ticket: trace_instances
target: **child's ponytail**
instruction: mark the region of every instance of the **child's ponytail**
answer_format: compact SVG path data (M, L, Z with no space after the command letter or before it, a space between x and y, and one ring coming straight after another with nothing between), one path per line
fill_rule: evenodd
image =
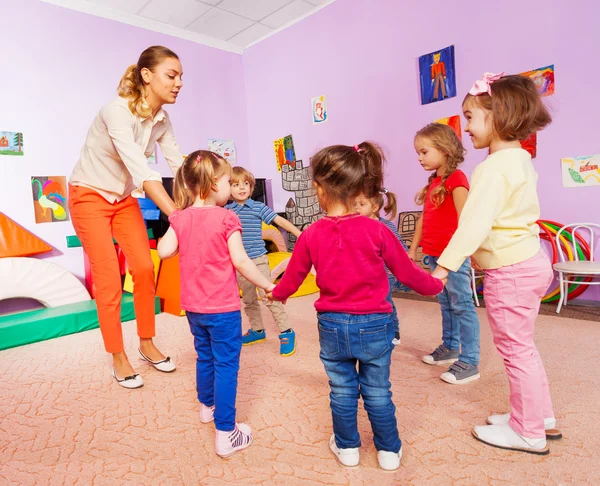
M176 208L182 210L192 205L193 201L193 198L191 193L185 184L183 175L184 169L184 165L182 165L177 171L174 182L173 191L173 196Z
M395 193L391 192L384 188L383 191L387 200L387 204L383 208L384 212L390 220L394 220L396 216L397 212L397 198Z

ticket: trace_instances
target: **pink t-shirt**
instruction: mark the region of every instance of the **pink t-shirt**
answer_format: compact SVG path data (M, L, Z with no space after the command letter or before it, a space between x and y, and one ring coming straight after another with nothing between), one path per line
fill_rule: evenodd
M178 238L181 286L181 309L197 313L221 313L241 310L239 291L235 271L228 249L227 241L234 232L242 230L240 219L233 212L217 206L190 207L182 211L174 211L168 219Z
M397 237L381 222L356 214L338 217L326 217L314 223L303 232L295 245L291 260L280 282L272 292L277 300L285 300L298 289L313 265L316 271L316 282L320 290L320 297L315 303L315 309L319 312L335 312L353 314L389 313L393 310L386 298L390 287L385 269L386 265L397 279L420 294L433 296L443 291L443 282L412 263Z

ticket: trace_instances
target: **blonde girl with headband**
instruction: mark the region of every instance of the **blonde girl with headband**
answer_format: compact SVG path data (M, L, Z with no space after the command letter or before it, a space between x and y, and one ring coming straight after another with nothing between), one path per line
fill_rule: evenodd
M343 467L356 467L359 463L359 448L361 444L357 423L358 398L362 396L372 429L380 467L390 472L399 469L402 452L389 379L394 327L391 320L391 306L387 300L389 288L385 267L389 268L395 277L423 295L437 295L443 288L443 283L412 263L398 239L380 222L358 214L355 209L356 197L361 193L371 195L382 189L384 157L380 147L369 141L356 146L335 145L323 149L311 158L312 175L319 203L327 215L307 228L298 239L290 262L282 279L270 295L277 301L285 301L297 290L314 265L321 297L316 301L321 358L328 376L331 390L330 397L334 433L329 440L330 450Z
M142 377L135 372L125 352L120 317L122 286L118 261L113 241L114 236L125 255L135 284L133 290L137 330L140 342L138 350L140 359L162 372L171 372L175 370L174 362L157 349L153 341L155 334L155 291L154 270L146 228L139 205L134 196L145 194L168 216L175 206L162 184L161 174L149 167L148 158L154 151L157 142L174 174L182 162L183 157L176 142L170 118L162 107L166 104L174 104L182 88L182 65L177 55L167 47L153 46L143 51L137 62L128 68L118 85L118 97L103 107L94 119L69 182L69 208L74 229L89 259L94 283L99 323L106 351L112 355L112 374L118 384L129 389L143 387Z
M461 212L467 199L469 184L466 176L458 167L464 160L465 150L459 138L452 128L446 125L434 123L426 126L417 132L414 141L414 146L418 156L418 161L425 171L431 172L427 184L415 197L416 203L424 206L422 216L418 221L409 256L415 262L417 249L420 245L424 254L428 256L430 268L436 269L437 261L456 230ZM471 266L469 258L465 258L459 267L448 275L448 281L443 292L436 296L441 307L442 321L442 343L431 353L422 357L422 361L430 365L450 365L447 371L441 374L440 379L451 384L466 384L481 378L478 367L480 356L480 325L473 301L471 286Z
M397 238L406 252L408 248L398 233L397 228L391 221L380 216L381 209L392 221L396 216L397 208L396 195L383 187L370 197L363 193L356 198L355 209L359 214L380 222L389 229ZM393 290L399 282L386 266L386 270L389 286L387 301L392 305L392 313L391 317L394 327L394 338L392 342L395 346L400 345L401 341L400 334L400 326L396 307L393 301Z
M224 208L231 194L230 180L231 166L224 158L210 151L199 150L190 154L176 174L174 192L177 209L169 218L171 226L158 245L159 256L164 259L179 253L181 284L181 306L186 313L197 354L196 371L197 396L200 403L200 421L204 423L215 422L217 456L226 457L251 445L253 439L250 426L236 422L236 399L240 354L242 346L242 330L241 307L236 276L236 270L257 287L268 292L275 287L259 270L245 252L241 235L241 222L235 213Z
M534 342L534 328L542 297L554 278L551 263L540 247L537 221L541 215L536 187L538 178L529 153L521 148L520 141L551 123L551 118L532 80L523 76L485 73L482 79L476 82L463 101L463 112L467 122L465 130L470 136L475 149L489 149L489 156L473 171L470 193L462 212L457 230L439 259L434 275L444 277L457 270L471 254L485 273L484 289L487 314L495 344L504 361L510 390L510 413L489 416L487 426L476 426L473 431L474 438L495 447L543 455L550 453L546 439L557 439L562 436L557 429L547 378L541 358Z

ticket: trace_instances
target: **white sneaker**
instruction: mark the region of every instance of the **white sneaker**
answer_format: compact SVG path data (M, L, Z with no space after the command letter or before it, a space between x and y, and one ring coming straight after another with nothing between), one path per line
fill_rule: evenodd
M250 427L243 423L236 423L235 429L232 431L224 431L216 430L215 448L217 455L224 458L228 457L238 451L248 447L252 444L253 438Z
M386 471L393 472L397 470L400 466L400 462L402 455L402 447L398 453L386 451L378 451L378 462L380 468Z
M560 430L556 429L556 418L544 418L544 425L546 433L546 439L553 440L557 440L562 438L562 434ZM487 423L490 425L504 425L509 423L511 413L496 415L492 415L487 418Z
M203 423L209 423L213 421L214 419L214 411L215 407L214 405L210 407L207 406L202 403L201 402L200 417L200 422Z
M120 386L129 389L133 389L143 387L144 383L140 375L136 374L126 377L122 379L116 375L116 371L113 367L112 375Z
M478 440L492 446L504 449L525 452L540 455L545 455L549 454L549 449L546 443L546 438L526 438L515 432L508 424L504 425L475 426L471 434Z
M329 446L331 451L334 455L338 461L340 465L350 468L357 467L359 464L359 448L352 448L340 449L337 445L335 441L335 434L330 437Z

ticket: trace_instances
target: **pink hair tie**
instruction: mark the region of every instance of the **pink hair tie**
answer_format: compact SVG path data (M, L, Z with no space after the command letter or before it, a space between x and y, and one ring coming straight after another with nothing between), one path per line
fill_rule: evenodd
M354 149L356 152L360 152L360 149L358 145L356 145L355 144Z
M481 80L477 80L469 91L469 94L476 96L487 93L491 96L491 84L500 79L505 73L503 72L496 74L485 72Z
M196 163L199 164L201 161L201 157L199 154L196 159Z

